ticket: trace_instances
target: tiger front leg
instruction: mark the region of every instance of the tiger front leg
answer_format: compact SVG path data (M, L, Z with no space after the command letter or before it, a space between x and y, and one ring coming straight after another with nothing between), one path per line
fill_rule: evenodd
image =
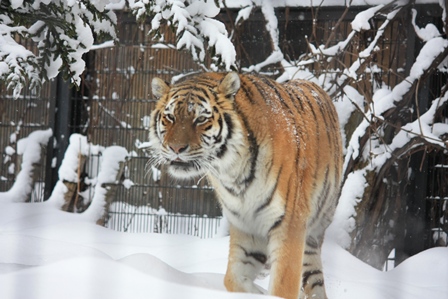
M231 225L230 232L230 246L228 264L226 273L224 283L228 291L235 292L264 293L261 288L254 284L254 281L267 262L267 256L266 252L267 248L267 240L241 231Z
M302 268L305 248L306 228L306 223L299 219L293 226L291 223L280 226L271 232L268 246L272 263L271 268L271 276L269 288L269 294L289 299L298 299L301 286Z

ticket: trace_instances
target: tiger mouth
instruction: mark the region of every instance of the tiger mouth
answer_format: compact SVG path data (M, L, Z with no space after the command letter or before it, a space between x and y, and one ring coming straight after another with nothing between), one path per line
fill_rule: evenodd
M184 168L191 168L195 166L193 162L189 161L185 161L178 159L177 159L170 162L170 165L173 166Z

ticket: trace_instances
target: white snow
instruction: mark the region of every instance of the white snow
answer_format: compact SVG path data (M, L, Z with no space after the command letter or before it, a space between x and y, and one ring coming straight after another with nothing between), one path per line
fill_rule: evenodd
M441 37L436 37L431 39L424 45L410 71L410 75L411 79L416 79L420 77L427 68L432 64L436 57L448 47L448 40Z
M87 137L79 134L72 134L69 139L69 145L64 155L64 158L58 170L58 181L53 189L48 202L58 207L62 207L64 203L64 195L68 190L63 181L78 183L78 176L79 160L80 156L86 156L90 155L97 156L104 148L100 146L88 143Z
M151 165L151 168L153 177L153 181L156 182L160 181L161 175L161 170L160 170L157 168Z
M355 208L357 204L362 198L366 186L365 169L360 169L349 174L345 184L342 188L340 197L341 199L337 207L332 224L331 224L327 230L327 235L331 235L335 242L344 248L348 248L351 244L351 237L349 233L352 232L356 225L354 217L356 214Z
M262 2L266 1L272 2L273 7L283 7L287 6L292 7L324 7L333 6L337 7L356 6L371 6L383 4L384 5L390 4L392 2L389 0L328 0L318 0L320 1L312 0L265 0ZM226 0L225 3L227 7L232 8L244 8L260 1L261 0ZM443 0L416 0L415 3L418 4L425 4L443 2ZM397 1L397 5L401 2L408 3L405 1Z
M110 48L115 46L115 44L113 40L109 40L111 41L107 41L101 44L93 45L90 50L96 50L101 49Z
M106 184L116 183L120 168L120 163L124 162L128 154L127 150L120 146L111 146L103 150L101 158L102 160L95 187L93 199L87 211L86 210L82 215L94 222L101 217L104 212L104 208L106 204L106 196L110 187Z
M414 9L412 9L412 24L417 35L422 41L426 42L435 37L437 37L441 35L439 31L435 25L431 23L428 23L424 28L420 28L416 23L415 21L417 16L417 11Z
M271 298L267 296L226 292L222 283L227 261L228 237L204 239L183 235L123 233L110 230L93 224L80 214L73 214L60 211L53 206L45 203L15 203L0 201L0 298L17 299L28 298L63 299L134 298L208 298ZM390 272L381 272L361 262L333 242L333 236L327 235L323 250L323 260L328 296L332 299L420 299L424 298L446 299L448 294L448 248L430 249L410 258ZM268 284L269 278L256 281L264 289Z
M8 155L10 155L10 156L14 154L15 152L14 148L12 148L12 147L8 145L5 149L5 153Z
M384 6L385 5L381 4L363 11L362 12L357 14L355 18L351 23L353 30L355 30L359 32L362 30L368 30L371 28L369 22L369 21L380 9L384 7Z
M33 175L33 165L39 162L41 158L41 152L42 146L46 146L50 137L52 136L52 132L51 128L46 130L38 130L33 132L27 137L20 139L17 143L17 154L22 155L22 162L20 171L16 178L13 186L6 192L0 192L0 201L26 201L32 191ZM15 164L11 164L13 173L14 171Z
M125 179L122 183L123 185L126 189L130 189L134 184L135 186L135 183L129 179Z

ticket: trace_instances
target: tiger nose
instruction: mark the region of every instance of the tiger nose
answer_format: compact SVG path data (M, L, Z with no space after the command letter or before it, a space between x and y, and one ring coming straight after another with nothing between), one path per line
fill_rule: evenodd
M188 145L186 144L170 144L169 146L171 150L177 154L179 154L185 151L188 147Z

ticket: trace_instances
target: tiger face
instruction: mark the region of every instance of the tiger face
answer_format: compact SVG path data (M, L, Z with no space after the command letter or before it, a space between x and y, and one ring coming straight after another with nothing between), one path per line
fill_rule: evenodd
M226 141L232 133L232 123L230 114L233 108L234 95L238 91L240 84L238 75L233 73L220 82L211 80L193 81L189 80L171 87L161 79L155 77L152 81L152 92L159 99L156 107L151 116L152 123L149 135L157 162L161 164L167 164L169 173L176 178L187 178L204 175L208 171L216 169L216 161L226 153Z

